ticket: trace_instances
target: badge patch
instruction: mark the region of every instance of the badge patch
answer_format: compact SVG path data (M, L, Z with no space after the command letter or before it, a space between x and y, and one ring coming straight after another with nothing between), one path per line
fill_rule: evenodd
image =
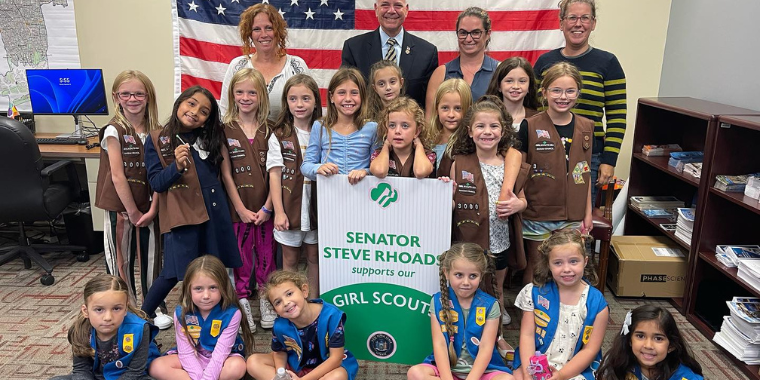
M220 334L222 321L220 320L212 320L210 332L211 337L216 337Z
M550 309L549 308L550 303L548 299L544 298L544 297L539 295L538 298L538 304L544 308L546 309Z
M282 144L284 149L294 150L294 144L290 141L283 141Z
M396 162L393 160L389 160L389 168L395 170L396 170Z
M574 173L572 174L574 182L576 185L585 184L585 182L582 176L582 174L578 174Z
M122 347L123 351L127 353L131 353L134 349L134 334L125 334L123 337Z
M458 322L458 313L455 311L450 309L449 314L451 322L451 323L455 323ZM445 310L441 310L439 313L439 320L444 321L444 316Z
M159 139L161 144L165 145L170 143L170 138L167 136L161 136Z
M193 315L186 315L185 320L186 320L186 324L191 325L199 325L199 321L197 316Z
M462 179L465 181L474 182L474 174L464 170L462 170L461 173Z
M285 340L284 345L285 345L287 350L295 352L298 358L299 363L300 362L302 355L302 350L295 339L290 337L286 335L283 335L283 336Z
M593 330L593 326L587 326L584 328L584 332L582 337L582 341L585 345L586 344L589 342L590 338L590 336Z
M471 341L474 345L479 346L480 341L478 340L479 339L473 336L470 340L471 340Z
M536 129L537 137L538 138L544 138L549 139L550 137L550 135L548 131L546 130L542 130L538 129L537 131Z
M555 144L547 141L541 141L543 142L536 143L534 146L536 151L539 152L551 152L555 150Z
M548 314L540 310L536 309L534 309L534 320L536 325L539 326L543 327L547 327L551 319L548 315Z
M240 148L241 146L240 142L236 139L228 138L227 141L228 146L232 147L236 147Z
M124 135L124 137L125 143L132 144L136 144L136 142L134 136L128 135Z
M477 307L476 310L476 324L482 327L485 323L486 317L486 308L484 307Z

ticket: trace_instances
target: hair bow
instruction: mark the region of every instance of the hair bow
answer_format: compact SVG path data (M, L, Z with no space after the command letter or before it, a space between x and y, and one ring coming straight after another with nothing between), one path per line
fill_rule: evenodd
M628 311L626 315L625 319L622 325L621 335L627 335L629 332L629 328L632 322L632 311Z

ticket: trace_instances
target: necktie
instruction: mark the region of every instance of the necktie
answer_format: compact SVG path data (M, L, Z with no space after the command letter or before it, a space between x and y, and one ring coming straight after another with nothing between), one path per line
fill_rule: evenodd
M388 50L385 56L385 60L389 60L395 62L396 60L396 53L395 46L397 45L397 41L393 38L391 38L387 41L388 49Z

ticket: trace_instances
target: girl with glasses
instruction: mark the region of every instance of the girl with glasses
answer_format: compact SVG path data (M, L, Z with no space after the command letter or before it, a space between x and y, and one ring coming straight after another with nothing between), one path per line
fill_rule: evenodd
M552 231L567 228L579 229L585 234L592 229L590 164L593 141L593 122L581 116L575 115L571 110L575 105L582 86L581 74L571 63L559 62L545 72L541 90L545 97L546 110L522 121L518 135L520 150L526 154L529 170L525 190L528 206L522 214L522 231L527 247L527 265L523 277L523 283L530 283L533 279L533 270L540 257L538 246L550 236Z

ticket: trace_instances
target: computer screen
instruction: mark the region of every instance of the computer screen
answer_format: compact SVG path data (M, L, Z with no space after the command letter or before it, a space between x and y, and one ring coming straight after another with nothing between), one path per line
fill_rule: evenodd
M35 115L108 115L108 107L102 72L102 69L27 69L26 71L32 110Z

